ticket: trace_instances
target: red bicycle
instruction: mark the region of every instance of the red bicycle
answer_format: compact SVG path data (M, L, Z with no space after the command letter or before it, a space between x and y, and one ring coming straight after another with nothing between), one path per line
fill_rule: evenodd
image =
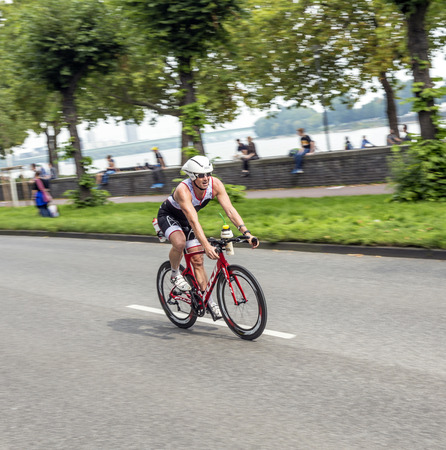
M239 337L246 340L253 340L259 337L264 331L267 320L267 308L265 298L261 286L253 275L242 266L229 264L226 259L224 253L226 245L230 242L237 243L244 242L248 239L245 235L236 237L217 239L209 237L208 241L216 248L219 258L213 271L208 281L206 290L202 293L196 280L191 262L191 254L185 253L186 268L180 266L181 272L192 288L189 292L183 292L173 286L171 282L171 268L169 260L165 262L160 266L157 276L157 289L160 302L167 316L172 323L181 328L188 328L194 325L198 317L204 316L211 294L216 286L217 299L223 318L229 328Z

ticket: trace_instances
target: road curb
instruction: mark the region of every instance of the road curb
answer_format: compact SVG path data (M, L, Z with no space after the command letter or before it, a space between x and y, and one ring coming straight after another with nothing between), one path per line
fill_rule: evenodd
M446 260L446 250L440 249L431 249L408 247L379 247L312 243L290 242L279 242L275 243L262 241L261 248L279 251L293 251L358 255L363 255L385 257L393 257L427 259ZM65 232L55 232L35 230L0 230L0 235L27 236L69 238L109 240L150 243L159 243L157 236L139 235L113 234L93 233Z

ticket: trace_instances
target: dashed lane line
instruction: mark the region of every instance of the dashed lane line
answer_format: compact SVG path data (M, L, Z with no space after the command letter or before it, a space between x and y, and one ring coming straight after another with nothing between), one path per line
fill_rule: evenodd
M139 305L129 305L126 307L133 309L151 313L165 315L164 311L162 309L150 307ZM297 336L293 334L276 331L265 329L262 335L267 335L284 339L292 339ZM226 327L226 323L223 321L218 321L214 322L212 319L204 318L198 318L198 322L219 326Z

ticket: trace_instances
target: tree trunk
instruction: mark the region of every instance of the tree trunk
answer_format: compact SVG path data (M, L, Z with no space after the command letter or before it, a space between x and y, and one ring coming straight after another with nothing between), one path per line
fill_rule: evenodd
M48 155L48 162L52 164L58 173L59 171L57 147L57 136L61 130L57 126L55 122L52 124L53 132L52 134L48 125L44 131L47 139Z
M390 129L392 129L397 137L399 137L399 135L397 109L395 101L395 97L393 89L387 78L386 72L381 72L379 80L382 85L386 95L386 112Z
M75 86L70 86L70 88L64 89L62 92L63 99L62 100L62 109L65 121L68 123L68 127L71 139L71 145L73 148L73 157L75 162L76 174L80 191L80 199L84 200L88 198L90 194L90 190L79 183L86 172L83 164L82 163L82 154L79 137L77 129L77 123L78 121L77 112L74 95Z
M197 102L195 84L191 68L191 63L190 59L185 59L180 61L180 69L179 73L181 90L185 93L181 99L180 104L181 107L193 104ZM182 131L181 138L182 148L192 146L201 154L205 155L201 131L199 126L194 126L195 133L190 132L182 121ZM188 158L182 151L181 163L183 164Z
M405 14L408 28L408 46L412 61L412 70L415 83L423 83L423 90L434 87L429 72L430 65L428 48L429 50L428 38L425 27L425 20L427 11L431 1L429 0L414 0L410 2L406 0L395 0L396 4L400 7L401 11ZM417 112L420 125L422 139L434 139L437 131L433 119L435 111L426 110ZM426 101L426 109L428 109L434 106L434 99ZM420 97L420 93L416 93L416 97Z

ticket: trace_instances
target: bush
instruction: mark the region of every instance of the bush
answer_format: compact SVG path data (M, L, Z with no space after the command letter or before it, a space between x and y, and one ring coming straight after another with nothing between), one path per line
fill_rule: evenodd
M391 183L395 186L395 192L392 198L395 201L417 201L421 200L436 201L446 201L446 142L439 140L423 140L419 139L409 145L407 152L396 146L392 148L393 156L392 160L390 164L392 175Z
M93 207L97 206L101 206L109 203L108 198L110 196L109 192L105 190L101 190L91 189L90 194L86 199L82 200L80 196L80 188L75 190L69 190L64 193L63 196L72 200L72 204L77 208Z

